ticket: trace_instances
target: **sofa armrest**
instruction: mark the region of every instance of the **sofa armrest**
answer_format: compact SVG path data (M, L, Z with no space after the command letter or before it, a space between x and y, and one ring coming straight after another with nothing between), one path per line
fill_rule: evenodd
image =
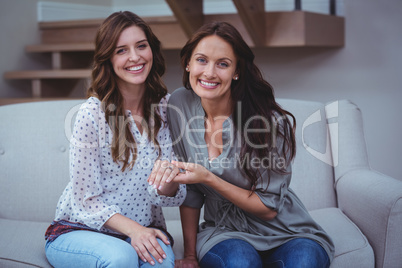
M374 250L376 261L376 267L399 267L402 262L402 255L400 251L402 247L402 181L393 178L368 169L359 169L346 172L337 182L336 187L339 207L361 230L366 236Z

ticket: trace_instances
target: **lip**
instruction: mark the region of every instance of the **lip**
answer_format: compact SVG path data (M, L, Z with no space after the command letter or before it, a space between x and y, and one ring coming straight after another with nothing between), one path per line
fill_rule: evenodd
M131 73L142 73L140 72L144 71L145 63L143 64L138 64L129 66L125 68L125 70Z
M213 81L203 80L199 79L198 82L201 87L208 89L213 89L217 88L220 84L220 83Z

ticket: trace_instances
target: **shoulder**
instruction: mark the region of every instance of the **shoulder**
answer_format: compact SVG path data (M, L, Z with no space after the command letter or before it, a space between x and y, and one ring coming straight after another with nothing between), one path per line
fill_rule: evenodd
M197 100L198 96L191 90L189 90L183 87L176 89L171 95L169 102L170 105L174 105L178 107L181 107L190 106Z
M176 117L179 115L184 117L189 116L195 115L199 112L199 108L201 104L199 96L194 93L193 90L189 90L183 87L177 89L172 93L168 103L168 107L167 111L170 118Z
M85 112L91 114L98 114L103 111L101 108L101 102L98 98L94 97L90 97L81 105L80 110L80 111Z
M169 93L168 93L163 97L162 97L159 103L160 106L163 106L167 104L170 98L171 94Z
M102 107L102 102L98 99L94 97L90 97L82 104L76 116L76 123L79 123L87 125L92 124L98 124L99 121L103 121L105 117L105 115L104 111Z
M162 120L165 121L166 121L166 112L168 103L170 96L170 95L168 92L164 97L163 96L157 105L157 109L160 115Z

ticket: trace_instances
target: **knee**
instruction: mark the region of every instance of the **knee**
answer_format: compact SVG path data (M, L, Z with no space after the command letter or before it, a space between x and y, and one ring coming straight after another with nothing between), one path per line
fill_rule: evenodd
M303 267L307 268L320 267L327 267L329 263L329 259L324 249L317 243L313 241L309 240L305 240L296 247L292 248L291 253L292 255L290 259L291 265L287 264L291 267Z
M250 244L245 241L237 239L229 239L218 244L213 247L204 257L202 261L204 267L210 267L210 264L216 264L221 263L215 267L221 267L246 268L250 267L251 268L262 267L262 263L261 258L257 251Z
M260 256L257 251L253 248L235 247L237 248L234 248L232 253L224 259L225 267L242 268L255 268L262 267L261 257Z
M151 267L160 268L173 268L175 264L174 259L173 257L173 259L168 257L169 258L164 259L162 263L155 262L157 263L153 266Z
M236 268L255 268L262 267L262 265L260 257L258 255L256 256L247 256L249 257L243 256L242 258L238 258L228 259L225 261L225 267Z
M158 268L173 268L175 265L175 258L173 252L167 252L164 248L164 250L166 254L166 258L162 260L164 261L161 263L155 261L155 265L148 267ZM140 267L147 267L149 266L147 265L145 265L143 266ZM154 260L156 259L154 258L153 258Z
M162 263L160 263L156 261L154 266L151 267L166 268L173 268L175 264L175 258L172 247L170 245L166 245L162 240L158 239L157 240L158 242L164 252L165 252L166 256Z
M102 267L113 268L135 267L138 265L138 256L136 252L133 247L129 244L126 244L125 246L110 250L107 255L103 256L102 257L100 261L103 263Z

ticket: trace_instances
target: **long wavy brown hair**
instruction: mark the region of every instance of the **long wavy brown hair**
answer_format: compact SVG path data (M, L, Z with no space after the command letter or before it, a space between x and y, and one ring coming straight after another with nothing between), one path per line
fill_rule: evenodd
M255 186L261 174L261 170L252 167L251 162L253 157L263 158L270 154L283 157L286 160L283 168L277 168L274 164L269 171L275 171L283 174L286 173L286 167L294 158L296 151L295 133L296 123L295 117L289 112L281 108L274 98L274 92L273 88L263 77L259 69L254 62L254 54L235 27L228 23L224 22L212 22L202 26L187 42L181 51L180 55L182 68L185 69L191 58L193 51L201 40L208 36L214 35L218 36L230 44L237 59L236 73L240 75L238 80L232 80L231 87L231 92L233 117L233 122L239 122L239 124L234 124L237 133L243 133L245 123L249 122L248 129L267 129L271 131L267 132L254 132L248 133L248 136L240 135L241 145L240 158L242 163L241 167L247 176L252 186ZM188 71L183 71L183 84L187 89L191 89ZM264 120L248 120L252 118L264 118ZM277 141L284 141L278 146ZM253 146L255 145L265 145L263 146ZM282 150L278 151L280 147Z
M142 124L148 136L159 150L159 156L161 151L156 137L159 130L162 126L162 121L156 106L167 93L167 89L161 78L165 71L165 61L161 52L161 43L153 33L150 27L137 15L131 12L125 11L114 13L104 20L96 34L94 58L92 73L92 81L87 93L87 97L97 97L102 103L106 120L110 127L113 133L113 140L111 150L113 159L116 163L122 162L122 172L127 168L133 168L137 157L137 145L133 135L130 130L127 118L124 107L124 101L117 83L117 77L112 66L111 59L116 48L117 42L122 31L129 27L134 26L140 27L145 34L153 55L153 62L151 70L145 82L146 86L144 97L143 114L144 116ZM147 127L151 125L152 120L152 127Z

